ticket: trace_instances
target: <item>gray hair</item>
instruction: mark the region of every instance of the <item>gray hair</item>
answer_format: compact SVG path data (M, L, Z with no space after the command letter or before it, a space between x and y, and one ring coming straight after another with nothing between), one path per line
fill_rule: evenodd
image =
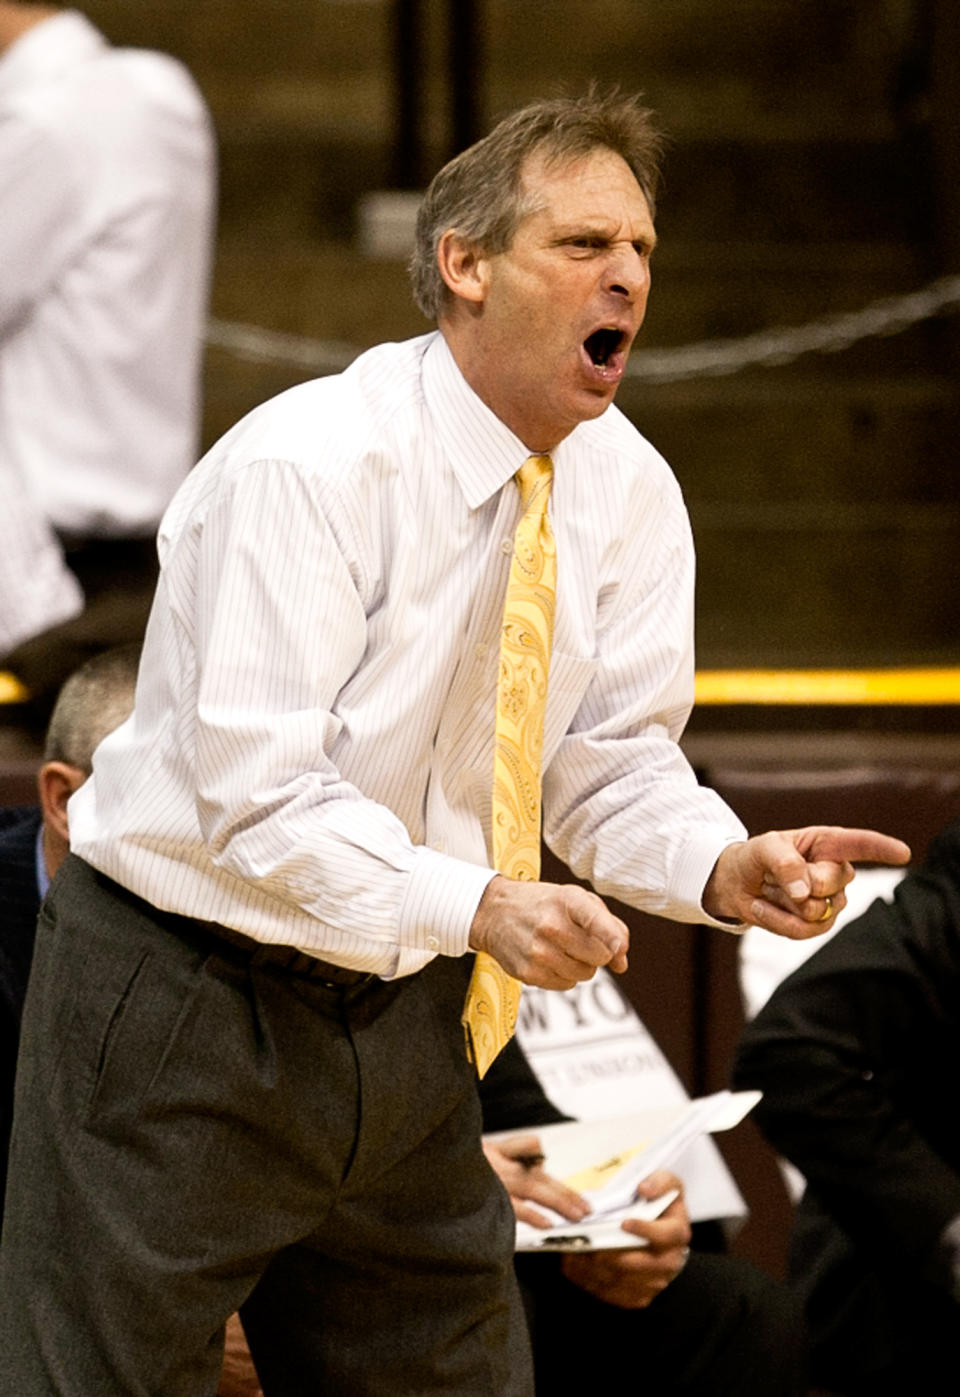
M122 722L132 711L141 646L138 642L105 650L87 661L69 676L59 692L47 730L43 756L44 762L59 761L91 774L93 753L102 739Z
M639 96L624 96L616 89L602 95L592 86L584 96L549 99L530 104L505 117L489 134L446 164L433 179L418 210L415 246L409 269L415 302L427 317L438 317L449 293L437 266L437 251L442 234L453 229L488 255L508 249L521 220L535 209L523 183L523 168L533 154L541 155L549 164L560 165L582 159L598 148L606 148L621 156L635 175L653 216L663 141L652 122L652 113L641 105Z

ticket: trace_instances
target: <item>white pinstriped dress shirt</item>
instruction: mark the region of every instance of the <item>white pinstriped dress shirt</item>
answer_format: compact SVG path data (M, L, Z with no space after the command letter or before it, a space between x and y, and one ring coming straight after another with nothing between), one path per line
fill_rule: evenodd
M165 54L111 47L85 16L68 9L31 26L0 57L0 653L83 610L83 592L65 562L55 530L81 537L149 537L195 457L200 417L200 368L215 209L215 147L210 117L195 84L181 64Z
M32 27L6 51L0 63L0 454L3 470L23 480L42 515L61 531L80 536L124 537L150 535L195 458L199 428L199 373L214 222L215 148L209 113L193 80L180 63L165 54L112 47L83 15L67 10Z
M435 954L462 955L476 906L489 878L490 800L500 617L520 499L511 478L529 452L467 386L440 334L369 350L342 375L302 384L259 408L234 427L196 467L168 510L160 530L161 578L147 634L133 717L97 749L93 776L70 803L71 845L81 857L154 904L388 977L417 971ZM692 703L693 550L680 490L664 461L614 407L558 445L550 513L558 551L558 595L544 740L544 834L554 851L602 892L681 919L709 921L700 908L702 888L722 847L744 836L741 824L712 792L699 788L676 743Z

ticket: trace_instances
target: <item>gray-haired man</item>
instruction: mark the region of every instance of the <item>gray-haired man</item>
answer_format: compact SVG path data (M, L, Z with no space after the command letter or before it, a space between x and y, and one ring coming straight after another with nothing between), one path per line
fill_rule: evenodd
M92 779L71 803L72 857L49 897L30 997L0 1292L0 1334L17 1397L47 1394L63 1353L84 1353L74 1391L201 1393L212 1384L224 1318L257 1290L243 1314L265 1392L526 1397L533 1381L512 1271L513 1212L480 1151L479 1105L460 1023L469 951L486 951L518 980L557 989L626 963L627 930L594 892L496 876L491 869L491 790L501 619L520 502L513 479L530 454L550 454L558 581L543 746L544 837L599 889L686 920L757 921L791 936L811 933L841 906L852 858L905 859L905 846L877 834L815 829L750 839L720 799L699 787L676 745L692 695L692 548L680 493L664 461L611 406L649 291L656 139L636 100L591 97L528 107L443 171L426 197L416 284L435 262L439 333L369 351L340 377L295 387L234 427L190 476L160 528L161 573L132 721L100 748ZM459 225L460 194L491 169L486 228ZM67 1296L57 1282L64 1263L78 1273ZM39 1201L30 1195L38 1171L51 1182Z

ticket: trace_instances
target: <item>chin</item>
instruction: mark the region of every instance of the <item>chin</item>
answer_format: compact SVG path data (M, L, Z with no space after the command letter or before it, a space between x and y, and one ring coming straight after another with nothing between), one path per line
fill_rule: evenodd
M556 414L548 421L545 416L534 428L518 434L531 451L538 451L546 454L563 440L583 422L594 420L603 414L613 401L615 391L581 390L557 406ZM530 444L532 440L541 442L551 441L554 445L534 447Z
M580 421L593 420L602 415L613 402L616 395L616 386L600 390L589 390L582 394L578 406L579 411L578 416Z

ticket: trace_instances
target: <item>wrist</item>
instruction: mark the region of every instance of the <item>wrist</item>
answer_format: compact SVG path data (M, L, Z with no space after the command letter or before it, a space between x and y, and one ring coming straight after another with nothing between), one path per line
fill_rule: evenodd
M735 866L738 850L744 847L742 841L728 845L721 851L705 884L702 896L702 909L716 921L724 921L736 924L741 920L737 912L737 893L740 888Z
M468 949L475 952L490 952L491 931L497 927L499 919L496 905L500 888L504 881L503 875L493 872L484 887L476 907L470 926L468 936Z

